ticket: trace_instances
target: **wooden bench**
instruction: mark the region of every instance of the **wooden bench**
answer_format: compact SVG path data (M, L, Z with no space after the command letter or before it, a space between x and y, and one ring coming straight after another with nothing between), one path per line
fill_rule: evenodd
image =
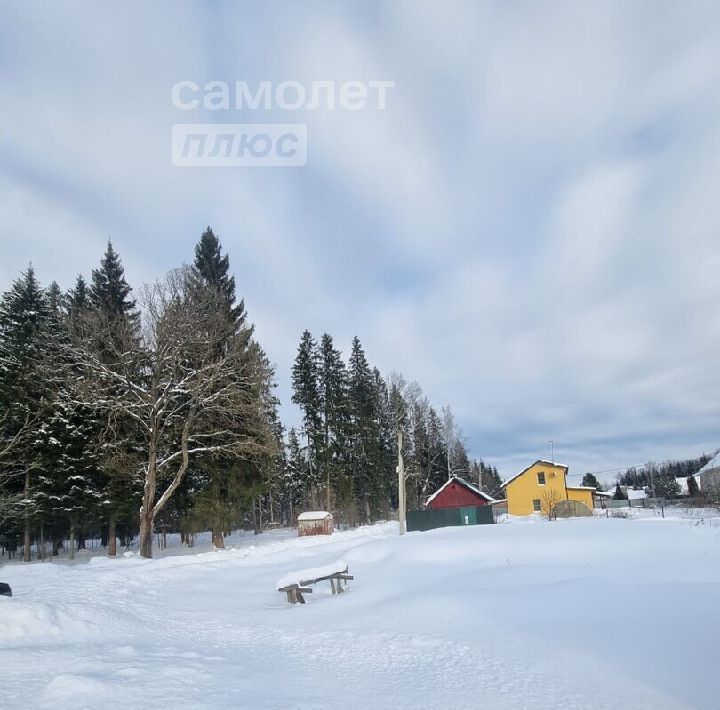
M305 604L303 594L310 593L313 591L308 585L312 585L322 581L330 580L332 595L344 592L343 583L355 578L349 574L347 567L342 571L308 580L302 580L298 583L285 586L278 589L279 592L283 592L287 594L287 602L293 604L298 603Z

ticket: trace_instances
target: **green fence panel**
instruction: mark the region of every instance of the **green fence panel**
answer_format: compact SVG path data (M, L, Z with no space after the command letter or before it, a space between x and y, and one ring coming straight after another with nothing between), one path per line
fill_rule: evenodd
M425 531L441 527L466 525L489 524L495 523L492 508L488 506L442 509L431 509L407 511L407 531Z
M478 524L494 524L495 522L494 512L492 506L493 505L486 505L476 507L477 521Z
M477 525L477 513L475 507L464 507L459 509L460 513L460 525Z

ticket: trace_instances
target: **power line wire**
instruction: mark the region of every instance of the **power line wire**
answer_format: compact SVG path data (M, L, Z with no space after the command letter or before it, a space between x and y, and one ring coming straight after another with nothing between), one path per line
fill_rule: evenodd
M652 462L648 461L643 463L630 466L616 468L582 473L577 473L567 474L568 477L573 476L583 476L587 474L585 473L590 473L594 475L617 472L620 471L626 471L632 468L638 469L647 466Z

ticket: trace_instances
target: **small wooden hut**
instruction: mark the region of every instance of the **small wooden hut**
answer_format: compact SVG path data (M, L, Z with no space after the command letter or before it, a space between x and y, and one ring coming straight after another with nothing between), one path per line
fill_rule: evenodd
M332 535L334 527L333 515L325 511L309 511L301 513L298 517L298 536L325 535Z

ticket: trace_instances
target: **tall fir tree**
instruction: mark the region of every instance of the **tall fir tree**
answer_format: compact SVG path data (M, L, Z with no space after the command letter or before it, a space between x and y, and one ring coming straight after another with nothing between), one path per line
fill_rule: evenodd
M235 278L230 273L229 254L223 255L221 242L209 225L202 234L199 241L195 247L195 257L192 272L197 287L202 288L210 287L218 289L222 295L224 304L226 304L228 321L234 326L237 332L244 328L248 329L248 337L252 334L253 328L246 326L246 316L244 300L236 301L236 285Z
M349 364L349 396L350 430L349 442L351 463L350 470L353 483L353 491L360 506L360 514L368 524L372 519L372 502L377 483L377 451L380 433L378 424L377 409L378 396L374 378L363 348L357 335L352 342Z
M309 469L311 505L315 508L318 504L318 486L321 480L318 470L321 462L320 455L323 443L322 431L321 400L319 380L319 355L316 342L310 332L306 330L302 334L296 358L293 365L291 378L293 391L292 401L300 407L303 417L303 428L307 445L307 458Z
M72 384L75 374L73 363L67 357L67 347L72 337L70 318L66 310L70 306L54 281L47 290L48 316L40 332L43 356L40 370L47 389L41 410L37 444L38 474L34 494L38 511L38 522L43 543L48 531L53 539L55 553L67 532L70 541L69 554L73 559L76 539L79 549L84 548L84 534L90 524L99 520L102 483L98 466L98 441L100 425L91 408L77 403L73 397Z
M90 287L87 291L90 316L96 324L94 329L97 333L93 346L100 358L106 362L116 364L123 361L138 339L140 316L132 295L132 290L126 279L122 261L109 239L98 269L93 269ZM139 504L140 462L136 433L126 422L120 431L115 430L111 447L103 443L101 465L105 481L104 490L108 523L108 555L116 555L117 525L127 532L137 525L136 512ZM128 378L138 374L128 370Z
M287 519L290 524L294 523L298 508L308 498L311 483L309 479L309 470L307 458L301 446L297 432L295 428L291 428L288 434L286 461L286 468L284 472L282 486L287 514Z
M89 307L90 303L89 289L83 276L79 274L76 279L75 285L67 293L65 297L68 312L71 316L83 312Z
M253 461L217 456L200 461L193 472L197 477L199 493L196 499L197 512L211 529L213 544L220 548L224 547L223 534L229 532L232 525L239 522L239 517L249 505L257 533L263 528L259 514L264 483L269 484L275 473L277 464L276 455L280 445L278 433L277 402L271 391L273 374L268 358L253 337L254 327L248 322L243 299L236 301L236 282L230 271L229 255L223 253L220 241L211 228L207 226L195 248L195 259L190 272L193 292L198 299L209 291L215 292L223 308L228 330L223 347L228 348L231 344L241 352L241 359L248 372L253 371L265 385L257 407L263 408L268 434L274 442L266 454ZM247 431L248 436L253 438L258 432ZM187 485L192 486L192 474Z
M40 287L31 264L0 300L0 410L4 415L1 420L0 440L17 439L12 464L6 464L1 477L7 482L10 494L22 491L22 520L24 561L30 561L33 517L36 511L33 497L34 477L37 467L35 443L40 420L39 415L46 396L45 382L38 372L44 356L40 335L49 314L47 293Z
M343 488L340 479L348 426L348 383L347 372L340 352L334 346L332 337L327 333L322 336L320 347L318 379L319 387L318 396L322 430L321 450L318 452L321 463L326 495L325 506L328 511L332 511L333 507L332 502L333 488Z
M125 278L124 269L120 257L113 247L112 242L108 241L106 250L101 260L99 268L92 271L92 281L89 292L90 301L94 307L109 317L115 317L119 319L129 319L136 322L139 317L136 310L136 301L130 298L131 289Z

